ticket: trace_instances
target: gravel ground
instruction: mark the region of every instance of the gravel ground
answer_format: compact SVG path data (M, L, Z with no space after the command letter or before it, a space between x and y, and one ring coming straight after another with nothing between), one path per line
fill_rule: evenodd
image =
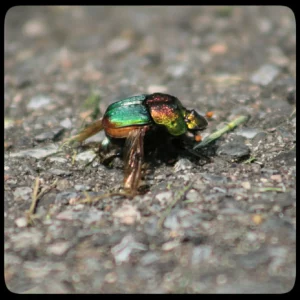
M19 6L8 10L5 21L5 163L4 167L5 281L9 290L15 293L285 293L292 289L295 281L296 207L296 85L295 20L292 11L284 7L24 7ZM101 116L109 104L127 96L154 92L164 92L177 96L185 106L201 113L213 110L214 114L204 135L214 131L241 114L250 115L249 121L221 138L205 150L211 162L182 153L171 159L152 159L143 179L150 190L130 200L120 196L109 197L92 205L78 203L78 199L121 189L123 176L121 159L116 159L111 168L100 165L93 143L61 152L56 151L63 140L79 131L82 126ZM34 222L29 225L25 216L34 195L37 177L40 189L45 191L38 201ZM103 133L92 138L91 142L100 142Z

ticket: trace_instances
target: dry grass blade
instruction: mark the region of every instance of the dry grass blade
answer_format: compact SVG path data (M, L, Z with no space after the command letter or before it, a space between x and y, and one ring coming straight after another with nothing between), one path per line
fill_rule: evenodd
M216 131L210 135L206 137L203 141L196 145L193 149L201 148L208 145L210 143L219 138L226 133L232 130L241 124L246 122L249 118L248 116L241 116L229 123L224 127L219 130Z
M190 183L183 187L181 190L177 191L176 195L175 195L174 199L167 208L162 215L157 224L157 226L159 229L162 228L162 225L167 216L169 215L172 209L182 198L185 194L191 187L193 184L193 182L190 182Z
M34 219L38 217L36 216L35 215L35 211L38 200L47 192L53 187L56 185L57 181L57 179L49 186L45 188L39 193L38 192L40 185L40 181L39 177L37 177L35 183L33 192L32 197L32 201L29 210L25 211L25 215L27 220L27 225L32 225L30 224L34 223Z

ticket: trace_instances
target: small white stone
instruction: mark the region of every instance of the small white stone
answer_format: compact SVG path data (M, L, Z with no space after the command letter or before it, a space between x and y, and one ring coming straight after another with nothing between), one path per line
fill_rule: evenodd
M72 127L72 123L70 119L68 118L67 118L62 121L60 123L61 126L67 129L71 129Z
M31 192L32 194L32 189L29 187L19 187L15 189L14 193L13 193L16 200L20 200L20 199L24 200L28 200L30 196Z
M158 85L150 85L147 90L147 91L149 94L156 93L167 93L168 90L166 86Z
M52 99L46 96L42 95L39 95L32 98L31 99L27 106L28 109L30 109L34 110L42 108L48 105L52 102Z
M164 202L162 201L167 200L167 202L171 199L172 195L172 192L170 191L165 191L167 192L162 192L156 195L156 199L160 202Z
M251 185L250 182L242 182L241 184L244 189L250 190L251 189Z
M50 254L59 255L63 255L70 247L70 243L68 242L56 242L58 243L48 246L47 251Z
M96 157L96 153L94 151L90 150L83 152L78 154L77 156L76 154L75 160L78 161L86 161L90 162Z
M180 245L179 241L175 240L167 242L162 245L162 250L167 251L168 251L172 250Z
M21 228L26 227L28 223L26 218L25 217L21 217L17 219L16 218L15 222L17 226Z
M141 217L139 212L136 207L129 204L125 204L116 211L113 214L114 217L119 219L121 223L126 224L128 225L133 224L137 221L139 221Z

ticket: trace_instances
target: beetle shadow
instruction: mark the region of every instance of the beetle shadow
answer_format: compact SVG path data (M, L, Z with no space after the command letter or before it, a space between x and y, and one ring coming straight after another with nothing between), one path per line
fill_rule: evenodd
M211 157L215 156L216 149L213 145L213 143L208 147L204 148L199 151L193 149L195 142L191 137L184 135L176 137L170 135L164 127L156 127L146 134L144 140L144 157L143 162L151 168L155 168L165 164L171 166L177 161L182 158L186 158L197 165L204 165L211 162ZM125 139L112 139L112 145L114 145L111 150L106 156L102 154L103 159L101 163L110 168L119 167L124 167L120 165L120 160L123 161ZM99 154L101 155L101 150L99 150Z
M181 158L185 158L198 165L203 165L207 163L211 162L211 156L214 156L215 152L212 148L201 149L201 151L192 150L195 145L195 142L192 137L185 135L180 136L176 137L172 136L163 128L159 128L156 130L154 130L145 136L144 145L144 161L154 168L160 166L161 164L172 165Z
M215 147L211 143L208 147L201 149L201 151L192 150L196 143L191 136L184 135L176 137L169 134L165 128L156 126L144 136L144 152L142 178L147 174L151 175L156 171L154 170L162 165L173 166L179 159L186 158L196 165L201 166L211 162L211 158L215 155ZM101 149L98 154L102 156L101 163L102 164L111 169L113 168L122 169L124 168L124 151L125 139L112 139L112 148L107 155L101 154ZM146 193L151 188L147 183L141 185L138 190L140 194Z

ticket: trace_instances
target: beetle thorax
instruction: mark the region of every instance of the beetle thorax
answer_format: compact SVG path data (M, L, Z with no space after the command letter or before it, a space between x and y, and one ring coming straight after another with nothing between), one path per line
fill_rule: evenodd
M145 101L145 105L146 105L154 122L155 123L166 127L166 128L170 134L176 136L184 134L188 130L184 120L184 108L180 102L177 98L166 94L156 93L154 94L148 95Z

